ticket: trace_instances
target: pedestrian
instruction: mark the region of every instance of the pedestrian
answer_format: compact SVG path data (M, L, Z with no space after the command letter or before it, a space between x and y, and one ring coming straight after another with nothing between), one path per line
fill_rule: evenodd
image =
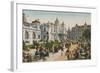
M61 47L61 56L63 56L63 47Z
M69 49L67 49L65 53L66 59L69 60Z
M44 61L45 60L44 56L45 57L44 53L45 55L44 50L43 48L40 48L39 53L40 51L40 59Z
M40 56L40 53L38 48L36 48L35 55L35 59L36 61L39 60Z

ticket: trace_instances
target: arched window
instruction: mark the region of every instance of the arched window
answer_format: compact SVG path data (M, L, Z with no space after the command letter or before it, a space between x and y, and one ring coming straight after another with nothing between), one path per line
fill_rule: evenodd
M35 32L33 32L33 39L37 38L36 37Z
M29 38L29 34L28 31L25 31L25 39L28 39Z

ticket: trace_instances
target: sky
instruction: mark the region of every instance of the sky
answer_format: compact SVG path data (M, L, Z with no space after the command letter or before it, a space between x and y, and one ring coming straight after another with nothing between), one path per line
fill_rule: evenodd
M55 11L42 11L36 10L38 11L34 10L23 10L24 15L25 13L26 21L31 23L33 21L36 19L39 19L41 23L47 23L48 21L54 23L54 22L56 19L57 17L60 23L64 22L67 29L70 28L74 27L76 24L81 25L79 26L84 25L85 21L89 26L91 23L91 13L85 13L79 12L81 13L77 12L65 12L57 11L59 12Z

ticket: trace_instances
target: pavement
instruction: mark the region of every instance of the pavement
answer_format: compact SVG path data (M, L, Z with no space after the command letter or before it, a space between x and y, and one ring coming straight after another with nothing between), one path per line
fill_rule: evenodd
M62 61L66 60L65 51L67 50L65 50L62 52L59 50L57 53L51 54L50 55L47 59L47 61Z

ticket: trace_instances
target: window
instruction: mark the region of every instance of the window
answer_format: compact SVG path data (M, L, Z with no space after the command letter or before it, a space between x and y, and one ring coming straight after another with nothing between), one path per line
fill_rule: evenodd
M46 28L44 26L44 31L46 31Z
M33 39L37 38L36 37L35 32L33 32Z
M24 42L27 43L29 43L29 41Z
M25 39L28 39L29 38L29 34L28 31L25 31Z
M37 25L34 25L34 28L37 28Z
M40 35L38 35L38 39L40 39Z

